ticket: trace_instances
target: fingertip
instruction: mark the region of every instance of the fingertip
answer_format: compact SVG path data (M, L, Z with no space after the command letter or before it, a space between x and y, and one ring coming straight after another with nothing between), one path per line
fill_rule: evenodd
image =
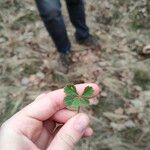
M93 87L94 91L93 95L94 97L98 95L101 91L101 88L98 84L94 83L87 83L87 86L89 86Z
M90 121L88 115L85 113L78 113L76 116L81 119L81 118L85 120L89 123Z
M53 149L54 150L58 149L58 144L61 148L62 149L73 149L74 145L81 139L86 130L89 125L89 117L85 114L80 113L78 114L70 119L70 120L67 121L58 132L49 146L49 149ZM90 134L92 133L88 133L88 135Z
M98 95L101 91L101 87L97 84L96 83L92 83L92 87L94 88L94 96Z
M90 127L88 127L85 132L84 135L84 137L89 137L93 135L93 129Z
M74 123L74 129L80 133L83 132L83 134L86 129L90 121L88 116L87 115L83 113L79 113L78 115L77 113Z
M85 87L90 86L92 87L94 91L93 96L94 97L98 95L101 90L100 86L98 84L94 83L85 83L83 84L78 84L76 85L77 89L77 92L80 94L82 94L85 88Z

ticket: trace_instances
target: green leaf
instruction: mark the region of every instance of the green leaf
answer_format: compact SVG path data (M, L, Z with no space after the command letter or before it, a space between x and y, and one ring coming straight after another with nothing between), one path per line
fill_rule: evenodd
M72 105L74 107L79 107L80 105L80 98L74 98Z
M84 89L84 91L82 95L84 97L91 97L94 91L92 87L88 86Z
M68 95L64 98L64 102L66 106L71 106L73 102L74 96L70 95Z
M67 95L77 96L78 95L76 89L76 87L74 85L70 84L68 85L66 85L64 89L64 91L66 94Z
M80 98L72 96L73 95L68 95L64 98L64 102L66 106L68 106L79 107L80 105Z
M76 92L76 87L74 85L70 84L66 86L65 85L64 92L66 93L66 97L64 98L64 102L66 106L77 107L79 108L81 106L85 106L89 105L89 100L88 100L92 95L94 91L92 87L88 86L85 88L83 93L82 96L78 95L77 90Z
M84 98L85 99L81 99L80 101L80 105L85 106L89 105L90 104L89 100Z

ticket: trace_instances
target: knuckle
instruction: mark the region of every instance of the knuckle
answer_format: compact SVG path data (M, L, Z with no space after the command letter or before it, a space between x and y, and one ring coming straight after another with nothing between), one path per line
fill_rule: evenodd
M4 133L9 131L11 128L7 122L7 121L3 123L0 127L0 131L1 133L4 132Z
M54 101L56 102L53 101L53 108L54 110L58 110L62 109L62 106L59 100Z
M46 95L46 93L43 93L39 95L35 100L36 101L40 100L40 99L45 97Z

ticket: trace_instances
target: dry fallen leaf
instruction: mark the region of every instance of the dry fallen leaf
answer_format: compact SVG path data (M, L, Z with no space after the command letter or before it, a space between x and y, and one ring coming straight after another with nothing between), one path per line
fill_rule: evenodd
M107 118L112 121L121 120L127 120L129 117L125 115L116 114L109 112L104 112L103 115Z
M121 108L119 108L115 110L115 113L121 115L123 115L124 110Z

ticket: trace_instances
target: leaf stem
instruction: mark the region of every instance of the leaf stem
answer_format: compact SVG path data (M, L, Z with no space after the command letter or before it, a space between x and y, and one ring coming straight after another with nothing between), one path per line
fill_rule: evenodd
M78 114L80 111L80 107L79 105L77 112Z

